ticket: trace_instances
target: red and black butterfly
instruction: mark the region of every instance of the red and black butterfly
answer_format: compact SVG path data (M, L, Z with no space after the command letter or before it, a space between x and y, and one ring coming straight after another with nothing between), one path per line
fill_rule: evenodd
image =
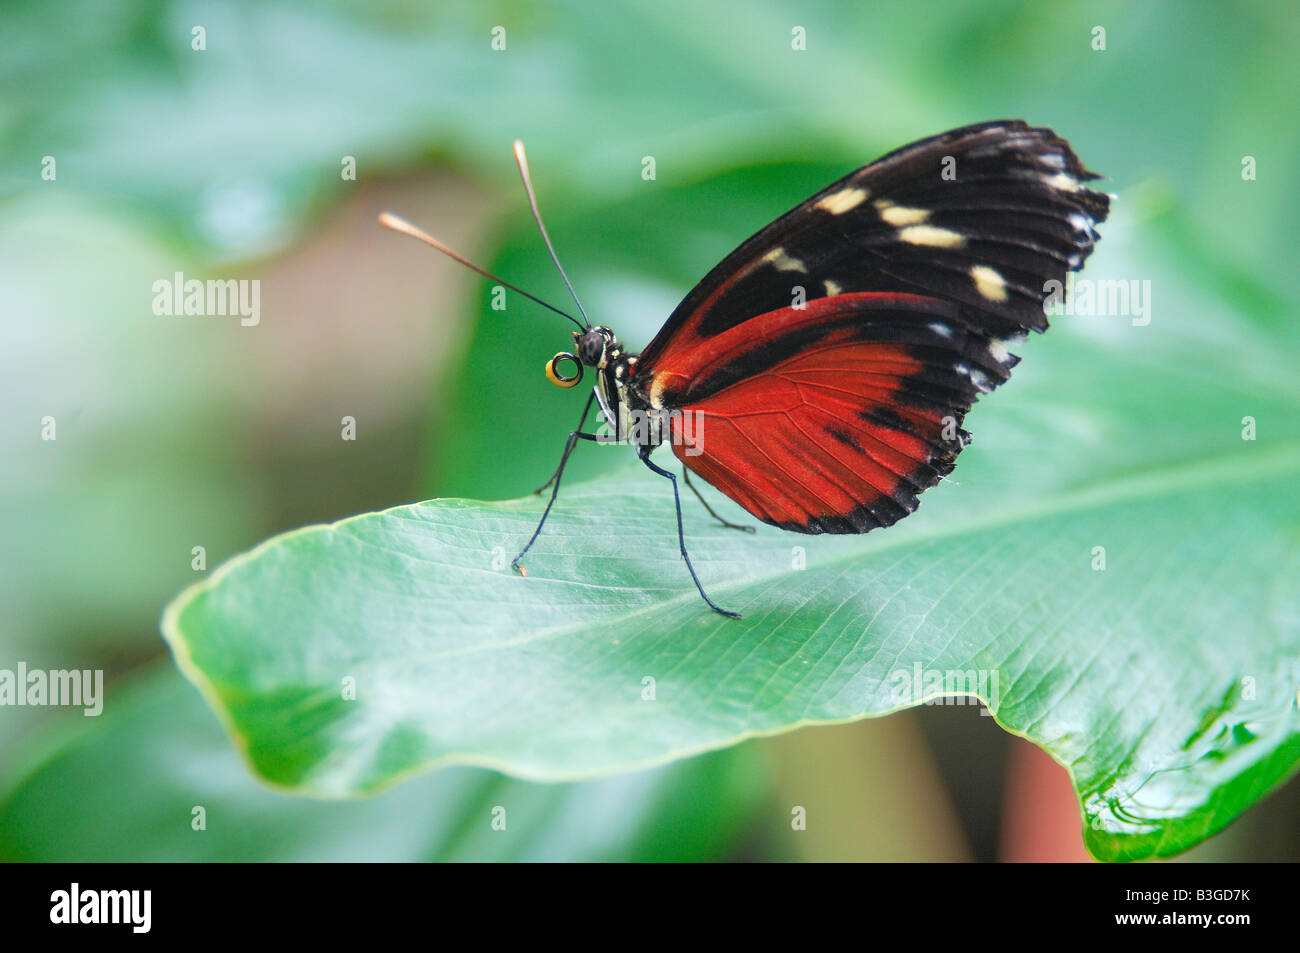
M610 328L591 325L578 301L574 348L547 362L547 377L562 388L578 384L584 366L596 369L597 382L551 480L552 495L537 529L513 564L519 571L555 500L565 465L578 440L605 439L583 429L594 400L617 440L630 443L650 470L672 481L682 557L705 603L730 617L705 594L685 548L676 475L649 459L658 444L668 442L688 475L693 471L763 522L800 533L861 533L892 524L918 508L918 495L951 471L969 436L960 426L975 399L1005 381L1017 360L1004 343L1047 328L1044 301L1091 253L1110 198L1082 184L1098 177L1084 168L1066 141L1052 131L1012 119L966 126L904 146L826 187L746 240L696 284L641 354L628 353ZM420 238L511 289L407 223L386 214L384 224ZM545 242L556 257L537 209L521 145L515 143L520 171Z

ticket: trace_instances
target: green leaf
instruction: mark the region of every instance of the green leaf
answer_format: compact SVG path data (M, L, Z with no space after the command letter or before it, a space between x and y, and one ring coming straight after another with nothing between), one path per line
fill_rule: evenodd
M539 515L540 502L433 501L288 534L229 564L173 604L163 626L184 669L205 691L260 774L277 785L331 795L376 790L415 770L437 764L477 763L530 779L573 779L638 768L800 725L882 714L922 700L930 686L908 697L913 671L997 673L989 701L1002 725L1044 746L1071 770L1085 805L1091 849L1103 858L1129 858L1178 852L1217 830L1291 770L1300 752L1295 694L1300 643L1300 602L1293 584L1300 562L1299 447L1143 474L955 520L918 520L897 532L843 540L806 539L807 569L791 571L792 538L775 531L741 537L687 517L694 560L717 600L746 614L737 623L707 613L685 577L671 531L671 512L662 481L638 474L572 487L532 555L528 579L493 570L494 555L513 554ZM1107 570L1089 568L1095 544L1107 548ZM655 679L655 701L642 700L646 677ZM345 700L340 686L354 678L357 700Z
M545 785L523 782L480 769L463 767L435 773L374 798L343 802L284 797L252 781L211 715L169 665L111 688L102 717L74 717L40 738L24 766L0 794L0 859L32 861L142 861L687 860L725 858L754 818L766 790L764 771L754 753L743 748L662 769L578 784ZM492 827L495 807L505 811L505 830ZM194 830L195 807L203 808L206 829Z

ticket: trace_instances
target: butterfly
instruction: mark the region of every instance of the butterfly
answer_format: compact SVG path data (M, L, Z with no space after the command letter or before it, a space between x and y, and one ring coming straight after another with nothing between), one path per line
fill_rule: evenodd
M641 353L629 351L610 327L591 324L559 261L541 218L522 145L515 143L516 159L537 225L581 316L581 320L495 277L394 215L381 216L382 224L426 241L467 266L576 323L573 350L557 353L545 366L546 377L558 387L576 387L589 367L597 379L548 486L552 491L539 525L512 565L520 571L556 500L566 463L580 440L628 442L648 469L672 482L681 555L703 601L723 616L739 617L713 602L700 582L685 546L677 475L651 459L651 452L665 442L684 467L683 479L713 516L731 528L751 530L719 518L689 478L692 472L763 522L797 533L859 534L891 525L918 509L918 495L948 475L971 437L961 426L975 399L1004 383L1019 359L1006 346L1048 326L1045 304L1092 252L1111 197L1084 185L1100 176L1085 169L1067 142L1050 129L1008 119L961 127L904 146L840 178L755 233L715 266L685 297ZM584 430L594 401L607 426L605 435Z

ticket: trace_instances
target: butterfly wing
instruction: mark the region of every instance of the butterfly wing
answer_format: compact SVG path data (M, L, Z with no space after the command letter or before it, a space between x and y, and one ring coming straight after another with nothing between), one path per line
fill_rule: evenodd
M673 415L673 450L683 463L761 520L791 530L808 533L860 533L896 522L917 508L917 495L949 473L968 437L960 425L975 398L1005 380L1017 359L995 342L966 326L955 304L924 296L849 293L762 315L719 336L708 354L696 354L691 387L682 393L681 415Z
M917 508L917 495L949 473L968 438L960 424L976 397L1005 381L1016 360L999 341L1048 326L1042 305L1052 285L1083 264L1099 237L1094 228L1108 214L1109 198L1082 185L1094 177L1056 133L1015 120L964 127L905 146L833 183L751 237L709 273L686 297L640 357L631 385L638 402L653 409L690 411L674 422L673 450L686 465L763 521L801 532L859 533L891 524Z
M644 371L673 370L678 359L710 338L757 315L791 305L796 285L808 300L854 292L892 292L930 295L958 303L968 323L998 338L1048 327L1042 306L1045 283L1080 267L1099 237L1093 227L1107 217L1109 198L1081 184L1098 177L1084 168L1067 143L1052 131L1012 119L963 127L903 147L845 176L760 230L719 263L682 301L640 358Z

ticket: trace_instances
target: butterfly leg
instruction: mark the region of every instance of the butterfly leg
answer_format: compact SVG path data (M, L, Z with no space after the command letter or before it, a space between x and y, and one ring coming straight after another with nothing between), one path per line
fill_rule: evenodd
M739 619L740 614L720 608L705 592L693 567L685 546L682 516L679 491L675 474L656 465L648 457L648 451L642 450L641 459L651 471L670 480L673 488L680 550L682 556L699 593L708 606L716 612L728 618Z
M706 500L698 488L691 481L689 475L689 467L684 467L683 472L685 483L692 491L708 513L724 527L754 534L755 526L731 523L717 514Z
M560 465L548 480L542 485L533 491L533 495L539 495L552 485L561 474L564 464L564 459L562 458ZM591 406L595 399L595 390L593 389L585 405L578 424L575 428L575 431L581 431L584 425Z
M580 428L584 422L595 395L594 391L586 403L578 428L570 432L558 467L551 479L536 492L540 493L548 485L552 487L550 498L539 522L528 542L511 564L513 569L523 575L528 575L520 562L537 539L557 497L564 468L576 444L579 439L596 442L600 439L597 435L582 432Z

